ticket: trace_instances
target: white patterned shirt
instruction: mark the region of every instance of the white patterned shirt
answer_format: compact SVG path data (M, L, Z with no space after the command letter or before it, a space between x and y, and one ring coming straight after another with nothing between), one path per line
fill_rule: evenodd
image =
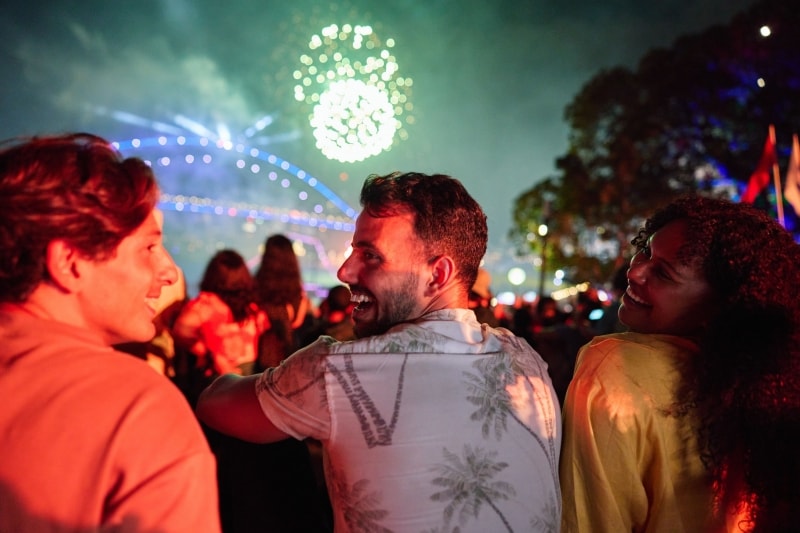
M506 330L479 324L470 309L448 309L431 312L415 322L399 324L385 334L342 343L325 336L268 371L256 383L256 393L264 413L278 428L300 440L310 436L323 442L326 480L333 507L336 532L416 532L559 531L561 506L558 473L561 432L560 409L543 360L527 343Z

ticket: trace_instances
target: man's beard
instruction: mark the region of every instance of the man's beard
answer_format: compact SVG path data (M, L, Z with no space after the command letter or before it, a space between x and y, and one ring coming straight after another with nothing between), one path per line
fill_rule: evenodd
M409 272L400 283L399 289L381 295L380 308L376 301L375 319L368 322L355 322L355 333L360 338L383 334L394 326L411 318L410 316L417 304L414 294L418 279L416 274Z

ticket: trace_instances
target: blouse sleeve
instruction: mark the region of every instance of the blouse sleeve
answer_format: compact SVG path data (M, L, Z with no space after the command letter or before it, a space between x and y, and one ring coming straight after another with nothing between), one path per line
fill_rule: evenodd
M602 360L606 354L594 352L591 345L582 349L574 378L568 390L564 407L563 422L564 434L560 468L563 504L562 532L629 532L637 530L647 520L648 502L645 488L639 474L642 461L645 435L641 427L650 407L625 384L626 377L616 368L611 368L609 373L604 373Z

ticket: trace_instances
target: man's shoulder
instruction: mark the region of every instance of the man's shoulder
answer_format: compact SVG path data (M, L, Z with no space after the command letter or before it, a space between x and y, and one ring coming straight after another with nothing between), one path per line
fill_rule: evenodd
M177 387L166 377L158 373L144 361L126 353L118 352L108 347L65 337L57 340L41 342L37 345L31 344L32 350L24 353L15 348L16 356L0 380L13 389L19 389L17 406L45 404L47 411L67 425L89 424L99 433L110 433L126 427L134 433L143 431L149 435L154 424L161 428L176 426L183 428L196 423L188 403Z
M440 330L427 324L423 325L415 323L405 323L397 325L387 332L382 334L356 339L352 341L333 343L329 345L328 350L329 355L338 355L364 353L456 353L463 349L460 342L441 334Z
M129 354L113 350L106 351L99 350L72 353L67 375L80 382L75 384L76 387L85 387L98 397L104 397L120 403L138 403L143 405L152 402L163 406L181 404L186 402L177 386L166 377L155 370L143 360Z

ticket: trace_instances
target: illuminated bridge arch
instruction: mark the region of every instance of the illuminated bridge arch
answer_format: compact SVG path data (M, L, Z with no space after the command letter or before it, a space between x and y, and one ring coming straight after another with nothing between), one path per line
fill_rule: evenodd
M341 262L354 228L356 210L323 182L287 160L259 148L229 141L215 141L204 137L179 135L129 139L112 143L124 154L139 157L153 167L163 191L158 205L165 215L165 241L176 262L183 268L190 288L198 283L207 262L218 249L231 248L241 253L253 269L260 259L266 236L281 232L293 240L303 271L304 280L310 284L328 287L336 283L335 270Z

